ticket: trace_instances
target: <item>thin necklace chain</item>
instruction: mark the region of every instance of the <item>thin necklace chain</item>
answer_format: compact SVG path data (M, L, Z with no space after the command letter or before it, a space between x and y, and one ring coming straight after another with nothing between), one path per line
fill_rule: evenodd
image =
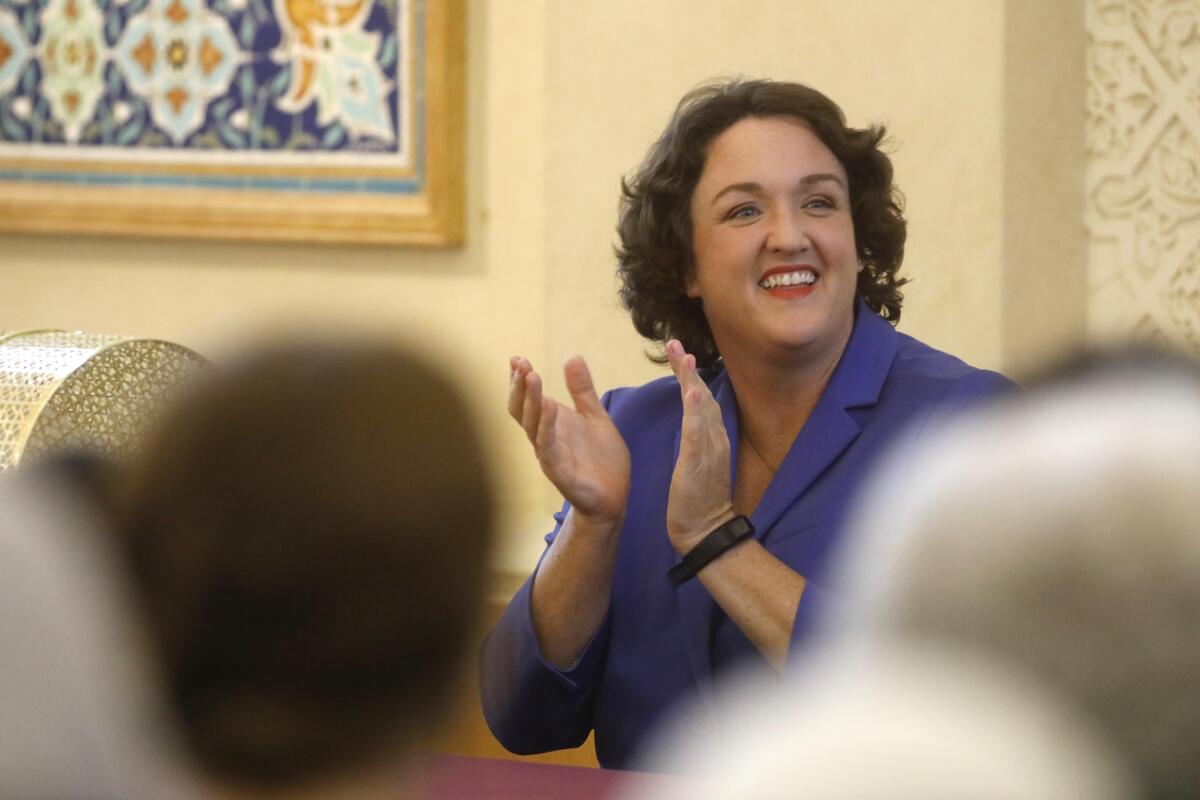
M773 476L777 472L778 466L772 466L763 455L755 444L747 429L742 429L741 434L754 453L758 458L768 469Z

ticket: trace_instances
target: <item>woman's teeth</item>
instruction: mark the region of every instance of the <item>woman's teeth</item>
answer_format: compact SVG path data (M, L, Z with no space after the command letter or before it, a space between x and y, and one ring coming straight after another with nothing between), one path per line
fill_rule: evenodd
M759 283L761 288L770 289L781 286L808 285L815 283L817 276L812 270L798 270L792 272L774 273L763 278Z

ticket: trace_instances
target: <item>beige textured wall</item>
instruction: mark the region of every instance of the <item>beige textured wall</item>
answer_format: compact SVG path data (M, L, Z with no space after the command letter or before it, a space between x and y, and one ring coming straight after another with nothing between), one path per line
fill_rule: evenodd
M1087 311L1087 235L1084 225L1085 33L1083 0L1008 0L1005 21L1003 230L1002 365L1015 375L1043 364L1065 348L1080 345L1085 338Z
M550 146L549 193L554 209L549 231L550 283L556 302L549 308L552 361L581 350L590 356L602 383L637 381L659 373L638 355L643 347L616 306L611 252L619 176L632 170L661 129L680 95L700 80L739 73L810 83L841 103L852 124L884 123L894 139L897 180L907 196L911 223L905 272L913 279L902 328L980 364L999 367L999 288L1003 8L993 0L899 3L876 0L853 2L644 2L613 0L605 3L551 3L550 10L548 142Z
M1020 353L1064 334L1035 320L1006 321L1006 303L1025 302L1004 266L1021 213L1006 182L1025 157L1024 138L1007 135L1013 56L1046 60L1050 73L1039 76L1039 62L1023 67L1023 80L1054 80L1070 66L1012 40L1033 35L1012 21L1026 19L1031 3L999 0L855 0L661 0L475 0L469 3L468 136L468 245L453 251L39 238L0 235L0 328L52 326L170 338L216 355L247 332L282 324L356 324L395 330L444 356L465 382L482 412L504 476L506 546L497 560L502 569L522 572L535 558L555 495L539 475L521 434L503 415L507 355L522 352L544 368L551 387L559 387L558 365L572 352L586 354L601 386L635 383L662 373L642 357L644 347L616 302L612 252L618 179L635 167L681 93L702 79L738 73L809 82L842 104L853 124L882 122L892 131L898 182L908 198L910 237L905 272L913 279L901 328L984 367L1003 367L1011 361L1005 339L1021 333ZM1057 269L1052 259L1022 268ZM1055 23L1071 31L1069 10Z
M1167 343L1195 356L1200 353L1200 3L1153 0L1136 4L1105 0L1087 0L1087 123L1086 208L1089 288L1088 335L1099 342L1135 338Z

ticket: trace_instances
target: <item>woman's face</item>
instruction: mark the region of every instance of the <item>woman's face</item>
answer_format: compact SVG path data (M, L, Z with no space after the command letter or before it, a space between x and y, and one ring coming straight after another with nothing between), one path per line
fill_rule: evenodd
M694 271L686 292L700 300L722 357L797 361L838 359L851 333L858 266L846 173L840 162L810 129L793 117L746 117L714 138L689 206L693 228Z

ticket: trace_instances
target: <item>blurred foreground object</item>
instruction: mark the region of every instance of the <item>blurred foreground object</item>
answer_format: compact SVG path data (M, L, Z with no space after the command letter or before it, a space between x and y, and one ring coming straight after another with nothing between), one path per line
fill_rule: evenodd
M1108 744L1064 701L1019 671L956 649L892 644L867 648L858 644L813 650L780 687L749 674L725 685L717 700L721 722L702 738L685 723L666 732L660 752L647 766L695 776L697 784L676 793L636 792L627 796L639 800L1024 800L1130 800L1132 782Z
M979 414L962 417L884 466L864 500L842 571L848 610L844 627L878 639L917 638L973 648L994 659L1015 663L1076 703L1133 764L1147 797L1200 798L1200 370L1194 362L1165 353L1137 351L1079 357L1027 386L1027 391Z
M0 662L0 792L2 798L90 798L94 800L151 800L199 796L167 716L134 609L129 601L125 575L82 497L74 496L67 481L53 479L46 472L0 475L0 646L4 654Z
M211 781L238 797L274 796L287 790L315 797L358 797L371 788L392 797L402 788L399 769L413 744L441 722L481 609L494 525L494 501L484 448L465 396L444 370L387 341L333 338L263 344L208 371L162 415L135 460L119 524L167 677L169 696L188 743Z
M156 407L185 380L207 363L201 356L186 348L166 341L49 330L0 332L0 472L14 468L22 461L77 448L110 457L127 455L136 445Z

